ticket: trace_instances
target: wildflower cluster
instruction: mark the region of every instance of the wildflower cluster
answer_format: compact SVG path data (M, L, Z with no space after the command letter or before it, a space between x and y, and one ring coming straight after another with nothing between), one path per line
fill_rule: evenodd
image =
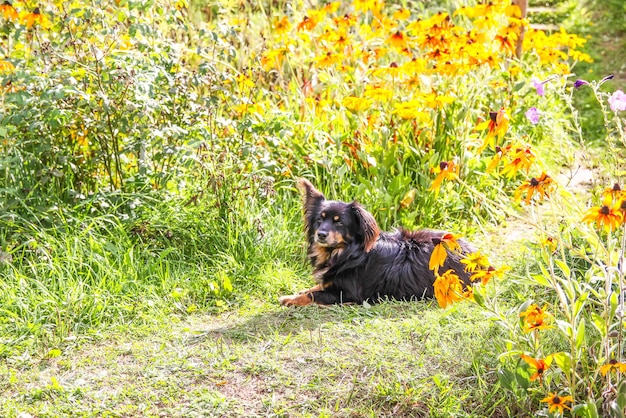
M511 81L517 79L524 70L511 62L522 28L529 28L518 7L505 0L460 7L456 11L421 14L378 0L355 0L351 3L334 2L290 16L277 16L271 21L270 35L263 44L259 59L264 70L289 83L289 88L302 93L304 104L298 97L303 119L311 116L324 122L336 114L338 119L344 111L352 129L358 129L362 134L352 149L345 146L339 147L345 161L352 170L372 166L372 155L377 146L370 136L380 127L390 128L394 131L393 142L398 141L398 130L407 125L405 134L427 151L435 148L441 153L439 162L448 164L448 169L434 167L431 172L437 176L430 188L436 194L444 183L459 178L460 160L450 165L438 126L454 116L463 85L475 84L476 76L487 71L503 71ZM578 50L586 40L562 31L551 35L535 30L529 30L523 45L524 54L540 57L542 72L553 74L568 74L570 62L589 59ZM510 117L508 111L503 108L494 112L485 123L488 134L483 147L507 132ZM294 97L284 97L286 103Z
M429 261L429 267L435 274L436 279L434 283L434 293L440 307L444 308L453 303L465 299L472 299L474 295L473 286L481 284L484 286L492 279L496 277L501 277L508 268L507 266L497 269L492 266L486 256L477 251L472 253L461 255L461 247L459 241L459 236L450 233L444 234L440 239L433 239L434 248ZM465 284L455 272L451 268L440 275L439 268L443 267L449 252L461 256L460 262L465 264L465 272L471 273L470 278L471 285Z

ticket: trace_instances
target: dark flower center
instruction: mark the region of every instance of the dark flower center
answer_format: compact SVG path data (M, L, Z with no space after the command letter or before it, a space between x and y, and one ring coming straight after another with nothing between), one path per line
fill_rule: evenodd
M561 403L561 401L560 397L556 396L552 399L553 404L557 405Z
M539 181L535 178L531 178L530 183L531 186L533 187L537 187L539 185Z
M620 185L617 183L615 183L612 190L615 191L620 191L621 189Z
M599 212L603 215L609 215L610 211L610 208L608 206L604 205L605 206L602 206Z
M444 161L441 161L439 167L440 165L440 170L445 170L448 166L448 162Z
M491 121L495 123L497 120L497 112L489 112L489 116L491 120Z

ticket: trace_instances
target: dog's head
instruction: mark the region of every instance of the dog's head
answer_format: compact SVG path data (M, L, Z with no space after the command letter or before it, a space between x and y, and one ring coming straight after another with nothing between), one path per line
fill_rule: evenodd
M378 226L372 215L356 202L350 203L326 200L323 194L316 189L308 180L301 179L298 184L303 193L304 199L304 211L305 227L309 244L332 250L346 247L353 244L362 245L364 250L368 252L373 248L380 234Z

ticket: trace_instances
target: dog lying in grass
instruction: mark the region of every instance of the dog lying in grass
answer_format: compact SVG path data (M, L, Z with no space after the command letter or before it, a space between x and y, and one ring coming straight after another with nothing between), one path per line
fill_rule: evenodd
M306 236L308 241L308 257L313 267L313 276L318 284L296 295L284 296L279 299L282 306L303 306L311 304L326 305L345 303L375 303L384 299L407 300L433 298L435 274L429 267L429 262L436 243L440 242L447 232L430 230L408 231L401 229L391 232L381 232L373 216L356 202L349 203L329 200L308 181L302 178L298 184L304 196L304 219ZM473 252L471 245L459 239L460 252L449 251L442 267L443 271L453 270L465 286L470 286L470 274L466 272L460 260L464 255Z

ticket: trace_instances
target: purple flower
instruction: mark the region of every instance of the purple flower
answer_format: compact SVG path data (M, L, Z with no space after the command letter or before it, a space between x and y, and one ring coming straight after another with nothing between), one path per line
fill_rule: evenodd
M626 94L621 90L616 90L611 96L608 100L610 107L614 112L626 110Z
M525 115L530 122L534 125L538 123L541 113L537 108L533 107L531 107L526 111Z
M579 79L574 82L574 86L577 90L578 89L584 85L588 85L590 83L586 81L581 79Z
M601 85L608 81L613 79L615 75L611 74L602 79L598 84L599 85Z
M543 82L542 82L535 78L533 78L532 81L533 85L535 88L539 96L543 96L545 94L545 90L544 85L547 80Z

